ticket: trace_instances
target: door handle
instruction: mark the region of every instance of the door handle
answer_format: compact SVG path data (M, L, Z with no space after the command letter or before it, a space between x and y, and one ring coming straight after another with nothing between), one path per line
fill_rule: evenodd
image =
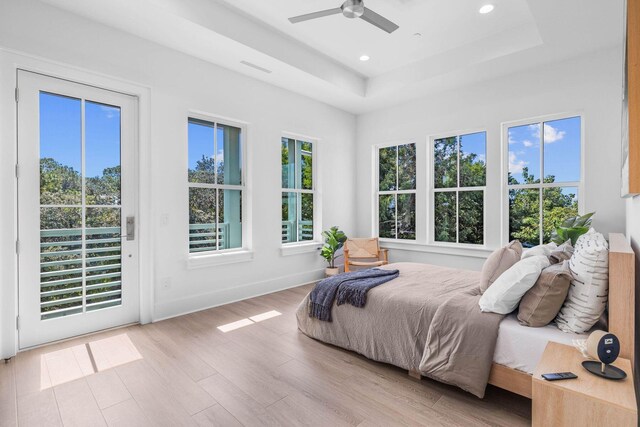
M131 241L135 239L135 217L133 216L128 216L126 219L126 234L121 236L122 237L126 237L126 240Z

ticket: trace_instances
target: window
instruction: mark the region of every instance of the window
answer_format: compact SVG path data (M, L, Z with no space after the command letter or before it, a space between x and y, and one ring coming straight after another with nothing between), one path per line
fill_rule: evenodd
M189 199L189 253L197 253L239 248L243 247L242 202L244 188L242 131L240 127L194 118L188 118L188 177Z
M527 248L550 240L551 232L567 217L578 214L578 190L581 184L581 117L569 117L545 121L526 122L507 127L508 153L508 181L509 239L519 239Z
M433 139L433 195L431 199L433 204L433 241L438 242L484 245L484 195L486 183L486 131L462 135L438 138Z
M314 208L315 204L314 159L314 143L312 142L283 137L281 141L282 191L282 243L292 243L314 240Z
M383 238L411 240L415 240L416 236L415 216L416 196L416 144L410 144L398 145L379 148L378 153L378 237Z

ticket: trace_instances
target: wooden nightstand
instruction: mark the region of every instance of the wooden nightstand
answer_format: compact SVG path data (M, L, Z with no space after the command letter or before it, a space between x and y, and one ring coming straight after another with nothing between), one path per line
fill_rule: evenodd
M608 380L595 376L584 369L581 364L584 359L581 353L573 347L549 341L535 372L532 383L532 426L637 426L637 408L630 361L618 358L613 365L623 369L628 375L626 379L619 381ZM541 373L570 372L577 375L578 379L554 381L542 380Z

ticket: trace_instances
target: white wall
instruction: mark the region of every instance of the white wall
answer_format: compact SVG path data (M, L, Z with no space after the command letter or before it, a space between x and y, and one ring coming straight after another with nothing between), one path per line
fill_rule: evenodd
M16 64L42 69L76 67L89 72L70 69L69 75L97 73L148 88L148 117L150 150L141 153L142 160L151 165L149 178L150 186L142 195L150 202L151 222L139 225L154 242L150 256L154 319L158 319L300 284L318 278L324 265L317 251L283 257L280 250L280 178L280 137L283 130L318 138L322 200L322 228L337 224L349 233L355 230L355 179L350 172L354 163L355 117L337 109L95 23L32 0L2 1L0 23L0 57L0 234L0 302L2 306L0 317L0 354L7 357L14 352L16 283L14 242L16 217L14 166L16 157L15 142L15 106L13 99ZM248 156L252 165L249 185L251 194L254 260L248 262L195 269L187 269L187 155L186 122L190 109L248 122ZM170 277L171 289L160 289L159 282ZM47 63L48 58L57 61L58 65ZM13 51L35 56L27 57Z
M0 7L0 49L0 78L0 336L0 356L12 355L15 342L16 261L14 248L16 215L14 169L15 157L15 105L12 101L16 64L43 69L69 69L70 75L102 75L145 90L149 115L142 118L149 127L148 150L140 154L151 165L145 197L149 201L150 221L140 227L153 237L153 249L149 250L154 317L161 318L303 283L319 276L324 263L315 252L283 257L280 251L280 166L279 141L282 130L320 138L320 169L323 205L323 228L339 224L349 235L370 235L372 226L372 145L390 142L414 141L419 144L420 161L424 163L427 136L456 130L487 129L488 144L487 251L459 251L421 246L411 251L395 249L390 252L391 259L433 263L479 269L487 252L501 243L500 192L501 180L500 135L502 122L555 113L582 111L585 117L586 179L585 210L597 210L595 226L603 232L624 231L625 217L624 203L619 197L621 51L613 49L485 82L358 117L314 101L81 18L33 0L2 0ZM248 122L249 155L252 162L251 190L254 258L251 262L188 270L186 259L187 186L186 181L186 118L189 110L197 110ZM426 207L425 187L418 188L420 205ZM159 289L160 280L171 278L171 289ZM419 186L427 182L423 168L418 175ZM168 222L164 225L160 219L166 215ZM640 236L637 226L632 235ZM640 207L632 212L638 217Z
M500 246L502 229L501 210L502 197L501 123L545 115L568 112L582 112L584 116L585 136L585 176L583 200L585 212L597 211L593 226L604 233L624 231L625 215L624 201L619 197L620 181L621 95L622 55L619 47L539 68L439 94L414 102L359 116L357 122L357 196L357 230L360 235L370 235L372 228L372 179L372 147L377 144L409 141L418 143L418 162L425 166L427 136L446 132L486 129L487 143L486 244L488 251L459 251L460 255L443 255L441 249L420 245L404 245L412 250L393 249L390 253L391 259L433 263L467 268L480 269L489 250ZM426 209L426 175L423 168L423 175L418 177L418 208ZM423 236L426 225L426 219L422 231Z

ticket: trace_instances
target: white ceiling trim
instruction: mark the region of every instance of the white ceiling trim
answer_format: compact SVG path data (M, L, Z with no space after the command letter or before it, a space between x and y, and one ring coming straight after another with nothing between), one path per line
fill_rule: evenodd
M406 54L399 67L391 67L394 57L388 46L389 59L384 72L367 77L359 71L321 52L248 14L230 6L222 0L41 0L46 3L120 30L252 77L299 93L356 114L382 108L459 85L507 74L529 67L580 54L619 42L615 28L608 28L619 19L616 14L622 9L622 0L613 0L614 5L596 10L583 7L582 0L565 0L566 4L559 5L555 0L532 0L523 7L523 0L507 4L520 6L513 14L517 19L492 31L484 31L484 37L466 40L461 36L439 50L432 48L429 53L417 52L413 61L408 64ZM446 13L459 12L460 4L447 11L446 7L452 2L435 3ZM352 20L337 16L347 22L336 21L335 26L350 24ZM396 3L409 5L415 0L389 0ZM243 61L270 71L266 73L256 68L243 65ZM396 8L386 10L392 12L390 18L399 19ZM330 0L312 0L313 5ZM565 25L566 19L572 19L571 26ZM380 38L381 43L392 39ZM283 10L283 19L289 15Z

